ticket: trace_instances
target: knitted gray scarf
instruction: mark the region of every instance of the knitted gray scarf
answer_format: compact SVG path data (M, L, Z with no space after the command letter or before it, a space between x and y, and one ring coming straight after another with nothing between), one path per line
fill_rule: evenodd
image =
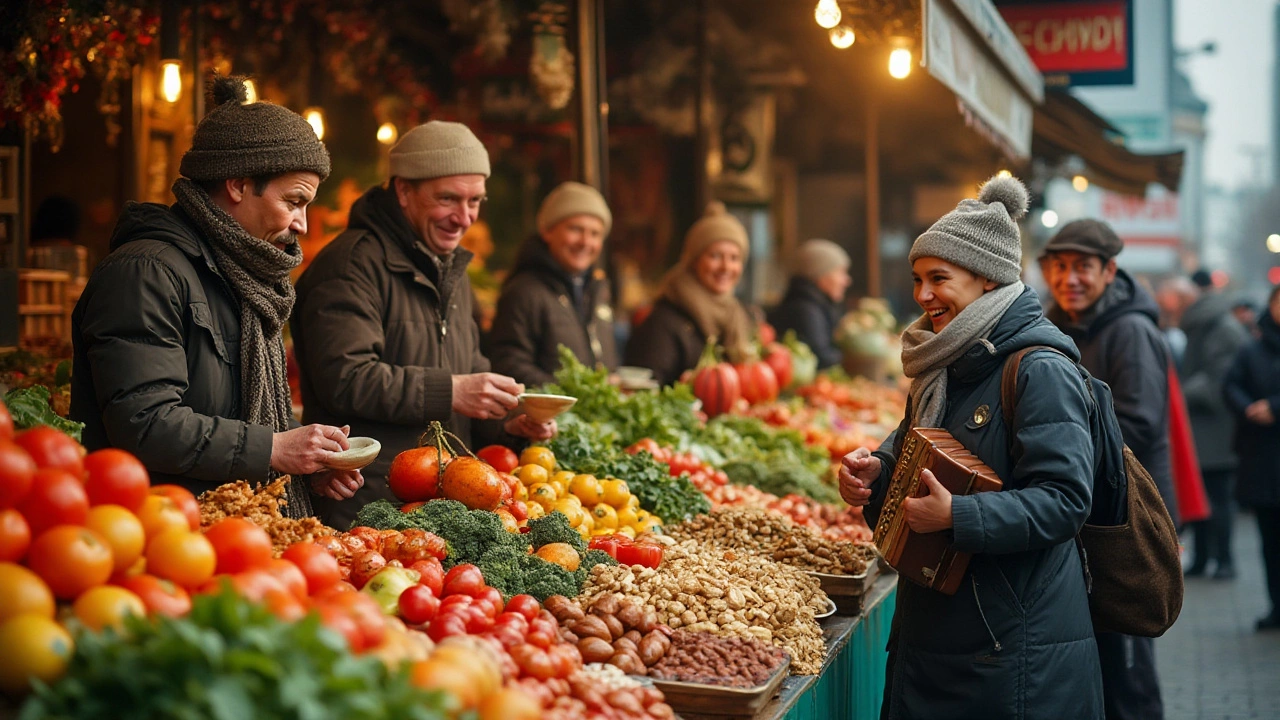
M913 415L911 427L936 427L941 423L946 406L947 394L947 368L977 342L984 342L1002 316L1025 290L1023 282L1017 281L988 291L967 306L937 334L933 332L930 317L924 313L902 333L902 358L904 374L912 380L909 391L910 403Z
M301 250L296 242L283 251L265 241L252 236L224 210L216 205L205 191L189 179L179 178L172 188L179 205L196 223L213 252L215 264L240 303L240 355L242 416L247 422L268 427L277 433L288 430L293 419L291 397L288 391L285 355L281 333L294 305L295 293L289 273L302 262ZM288 484L284 515L301 519L312 514L309 496L300 479L296 478Z

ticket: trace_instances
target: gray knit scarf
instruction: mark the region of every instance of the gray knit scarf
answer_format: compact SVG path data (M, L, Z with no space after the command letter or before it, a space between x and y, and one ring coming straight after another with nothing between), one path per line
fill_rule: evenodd
M284 252L265 241L252 236L222 208L218 207L204 190L189 179L179 177L172 189L182 210L193 219L211 248L216 265L240 304L240 354L242 415L247 422L268 427L277 433L288 430L293 419L291 397L288 391L285 355L281 333L294 305L295 293L289 273L302 262L301 249L295 241ZM313 514L309 497L300 479L296 478L287 487L285 516L299 518Z
M984 341L1010 306L1020 297L1025 288L1023 282L1018 281L987 292L967 306L937 334L933 332L930 317L924 313L902 333L902 359L904 374L912 380L909 391L910 403L913 410L912 427L937 427L942 421L947 399L947 368L977 342Z

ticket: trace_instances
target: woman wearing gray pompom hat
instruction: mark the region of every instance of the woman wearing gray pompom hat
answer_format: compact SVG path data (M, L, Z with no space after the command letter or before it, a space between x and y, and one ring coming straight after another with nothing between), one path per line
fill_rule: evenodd
M959 589L953 596L909 582L899 583L882 712L883 718L1103 718L1101 677L1083 570L1074 539L1090 514L1094 462L1091 419L1097 411L1075 363L1079 356L1074 344L1044 317L1036 294L1020 282L1021 244L1017 220L1025 215L1029 198L1025 187L1015 178L993 178L982 187L977 200L966 199L916 240L909 255L916 300L924 312L903 334L903 366L911 382L906 418L875 454L860 450L845 457L840 475L841 494L851 505L865 505L870 524L879 518L905 433L915 427L941 427L997 473L1003 482L1002 491L952 496L929 472L921 473L928 495L903 501L902 511L912 532L950 532L955 550L973 554ZM1011 426L1006 425L1000 404L1002 371L1006 357L1032 345L1055 349L1030 351L1019 366Z

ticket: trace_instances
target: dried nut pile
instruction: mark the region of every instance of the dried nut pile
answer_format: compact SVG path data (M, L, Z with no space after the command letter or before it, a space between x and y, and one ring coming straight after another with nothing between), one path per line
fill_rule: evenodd
M670 650L672 628L659 622L656 611L631 599L625 599L615 595L603 595L590 604L585 613L579 603L562 596L551 596L545 602L545 607L560 622L559 638L577 646L585 663L606 663L617 667L628 674L643 675Z
M630 688L637 688L641 686L639 681L633 678L616 666L605 663L589 663L584 665L581 672L595 684L602 687L606 691Z
M202 528L206 528L227 517L244 517L264 529L271 537L275 552L279 554L291 544L335 534L334 530L326 526L315 518L296 519L284 518L278 509L285 495L285 486L290 480L289 476L282 476L270 484L258 487L256 491L245 480L219 486L198 496Z
M860 574L875 557L871 546L851 542L830 540L810 528L793 524L784 515L759 508L734 507L716 510L668 528L668 533L677 540L692 540L705 544L713 544L722 548L755 552L779 562L808 571L853 575Z
M691 632L682 629L672 632L672 650L651 668L651 676L657 679L724 686L747 689L762 686L786 659L786 653L780 649L752 638L724 638L704 633Z
M659 569L602 565L594 568L577 601L584 607L592 607L598 599L617 594L655 608L658 620L674 629L681 628L694 632L707 632L726 637L752 637L786 649L793 659L792 670L795 674L818 674L826 653L822 633L814 615L828 609L828 599L816 579L799 570L758 555L703 545L691 540L669 546Z

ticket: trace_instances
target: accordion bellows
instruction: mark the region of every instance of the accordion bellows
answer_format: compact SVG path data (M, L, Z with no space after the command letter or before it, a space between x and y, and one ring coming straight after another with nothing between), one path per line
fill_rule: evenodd
M1002 483L994 471L969 451L946 430L934 428L914 428L905 438L874 533L874 542L884 559L904 577L920 585L948 594L956 593L972 555L956 551L953 545L951 532L915 533L908 526L902 505L905 498L926 496L926 489L920 479L921 470L929 469L943 487L956 496L1002 489Z

